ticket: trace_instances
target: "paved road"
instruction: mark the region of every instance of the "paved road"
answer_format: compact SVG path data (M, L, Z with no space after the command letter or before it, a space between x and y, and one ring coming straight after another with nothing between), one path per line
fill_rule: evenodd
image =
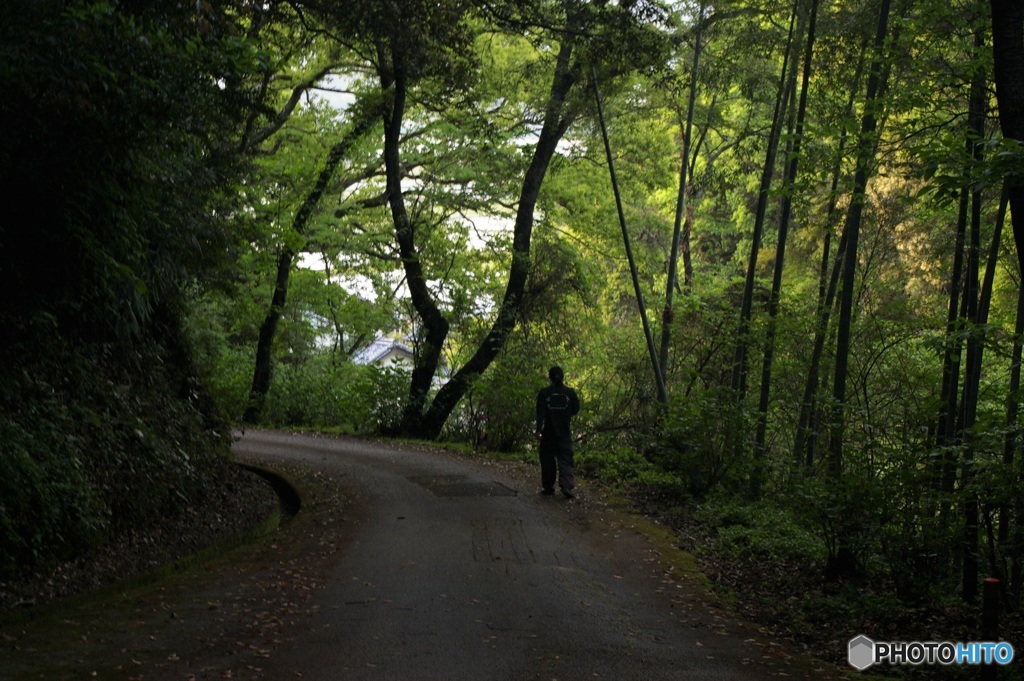
M302 679L688 679L763 679L783 671L767 665L762 649L738 636L724 633L720 618L694 608L655 564L649 541L624 527L608 527L603 513L583 496L579 502L538 495L532 481L514 481L502 476L500 469L429 452L374 445L363 442L250 431L235 447L242 457L302 463L330 474L341 474L366 496L362 516L318 600L322 605L310 620L300 645L277 650L263 667L269 678L285 678L300 671Z
M783 646L769 645L710 601L698 578L667 542L638 531L643 522L619 512L584 486L577 501L537 495L537 468L469 459L414 445L249 430L234 446L241 460L284 474L303 494L303 507L295 517L270 534L143 586L121 585L34 615L29 621L0 628L0 678L135 681L250 679L254 681L449 680L754 680L780 677L839 678L836 670L788 656Z

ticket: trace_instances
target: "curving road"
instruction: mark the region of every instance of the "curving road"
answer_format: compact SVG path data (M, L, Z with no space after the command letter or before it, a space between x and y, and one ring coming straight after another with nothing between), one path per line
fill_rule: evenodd
M785 649L732 619L706 593L699 576L667 541L639 520L616 510L584 486L576 501L538 495L538 468L469 459L414 445L249 430L234 445L239 460L285 475L302 492L302 510L278 529L237 547L195 557L190 567L162 572L157 580L122 584L0 626L0 679L87 679L138 681L244 679L255 681L444 680L753 680L773 678L840 678L842 672L786 655Z
M413 447L402 448L353 440L250 431L234 447L243 460L304 466L341 478L362 497L358 519L349 519L346 545L339 548L299 639L277 646L260 667L268 679L635 679L740 680L802 675L752 641L658 566L652 543L584 494L579 502L538 495L532 481L510 479L500 468Z

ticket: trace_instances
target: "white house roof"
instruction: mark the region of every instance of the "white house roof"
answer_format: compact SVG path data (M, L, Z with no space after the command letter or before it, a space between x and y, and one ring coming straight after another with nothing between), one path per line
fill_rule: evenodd
M385 358L392 352L409 357L413 357L413 352L410 347L399 341L391 338L382 337L374 340L366 347L358 351L352 358L353 363L365 365L378 362Z

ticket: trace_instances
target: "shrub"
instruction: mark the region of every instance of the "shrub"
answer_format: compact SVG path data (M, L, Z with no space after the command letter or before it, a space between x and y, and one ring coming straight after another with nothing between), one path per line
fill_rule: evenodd
M336 364L326 354L299 364L280 364L276 367L273 381L265 405L263 417L265 422L281 426L328 428L354 433L378 432L384 427L397 423L401 416L405 392L408 388L408 373L398 368L357 365L345 362Z
M822 562L826 555L825 545L820 536L806 527L803 521L789 511L769 502L746 503L733 500L711 500L702 506L699 513L701 521L715 530L718 545L725 553L738 559L749 560L777 561L809 565Z
M744 426L744 416L729 390L703 392L690 397L675 399L670 403L660 434L651 450L650 459L662 469L674 473L682 479L689 493L697 498L702 498L724 483L729 490L743 478L743 467L748 463L736 455L736 438L749 431Z
M503 355L501 361L494 363L473 384L446 426L446 435L453 439L468 442L490 451L509 452L521 450L532 438L534 429L536 393L543 386L547 368L535 359Z
M0 575L11 574L20 566L27 567L51 560L64 558L100 541L108 526L103 507L88 479L72 430L51 427L59 424L54 422L40 429L27 428L8 412L0 418L0 440L4 443L0 463L0 538ZM74 426L66 420L61 426Z
M24 337L3 347L6 356L21 357L19 364L0 367L0 557L0 576L69 558L105 542L116 533L148 524L165 515L175 514L205 492L228 454L228 433L210 414L202 390L192 377L187 359L176 348L177 338L171 328L162 327L151 336L164 339L159 343L141 340L129 346L79 343L73 344L60 337L55 326L43 325L21 331Z

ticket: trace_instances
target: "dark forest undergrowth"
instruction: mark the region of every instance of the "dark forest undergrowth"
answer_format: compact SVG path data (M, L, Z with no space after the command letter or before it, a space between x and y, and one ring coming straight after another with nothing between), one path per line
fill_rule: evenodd
M811 555L812 538L771 506L712 501L701 507L679 505L677 497L646 486L633 486L626 492L637 510L671 528L678 535L680 548L693 554L723 601L737 613L795 649L842 667L847 665L847 642L861 633L876 641L937 641L963 642L987 640L982 634L982 611L980 605L966 604L958 596L956 585L936 586L929 598L911 602L897 598L894 580L880 570L865 565L858 574L839 578L826 578L825 557ZM870 667L870 673L900 678L927 680L980 678L978 666L922 665L918 667ZM1016 646L1024 639L1024 617L1021 612L1002 609L998 637ZM1000 671L1000 679L1024 679L1024 667L1018 661Z
M39 314L29 321L7 318L0 352L13 360L0 366L0 611L19 605L32 605L79 592L147 570L237 533L271 511L277 501L271 491L264 492L231 462L229 426L220 420L196 377L172 319L155 317L146 339L133 343L70 341L53 318Z

